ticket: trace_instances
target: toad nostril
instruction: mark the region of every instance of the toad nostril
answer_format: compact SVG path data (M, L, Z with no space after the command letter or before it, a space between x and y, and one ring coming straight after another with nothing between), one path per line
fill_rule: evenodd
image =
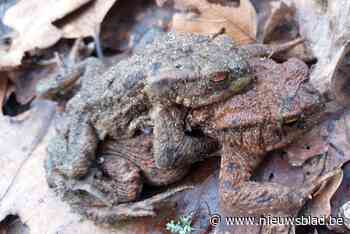
M182 65L181 64L177 64L174 66L178 69L182 68Z

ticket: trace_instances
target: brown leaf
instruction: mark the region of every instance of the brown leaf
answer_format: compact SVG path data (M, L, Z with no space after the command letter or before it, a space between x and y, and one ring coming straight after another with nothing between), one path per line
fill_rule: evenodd
M339 213L340 209L345 203L349 202L350 192L350 179L349 181L350 175L350 165L348 162L343 168L343 172L344 174L342 182L336 193L334 195L331 200L331 205L332 211L331 216L335 217L340 214ZM339 231L339 233L345 233L349 231L350 230L346 230L347 228L343 226L333 225L328 227L330 230Z
M273 182L280 183L291 187L302 186L304 179L303 171L301 167L293 167L288 163L288 159L285 154L275 153L270 153L267 159L257 172L257 178L262 181Z
M331 86L332 92L335 96L336 100L342 105L345 106L349 106L350 102L350 93L348 88L350 84L350 80L348 76L348 75L350 71L350 66L348 62L349 58L350 46L350 44L347 44L340 53L341 53L341 56L339 57L339 61L335 69L334 74L331 81Z
M8 89L8 79L6 75L5 77L5 74L0 72L0 115L4 114L3 113L2 108L4 104L6 97Z
M328 143L324 135L322 127L316 127L310 131L304 136L294 143L288 147L285 151L287 152L289 163L294 166L301 166L307 160L315 156L320 155L328 151Z
M323 139L319 141L323 149L323 144L327 143L327 150L320 157L325 159L324 165L316 170L325 173L341 167L350 160L350 143L350 133L348 124L350 116L350 112L341 109L337 109L333 112L329 112L329 119L322 124L322 126L328 133L320 133ZM343 176L342 171L334 177L323 187L319 190L311 202L309 202L307 207L306 207L304 215L310 215L314 217L327 216L331 216L336 217L340 206L349 200L348 195L348 183L346 179L349 173L348 167L344 166L344 180L342 180ZM317 134L314 135L315 139L311 139L314 133L311 133L309 138L303 139L307 144L318 139ZM327 226L333 230L341 230L342 226ZM309 171L308 174L312 175L311 178L318 175ZM316 157L311 160L317 159Z
M178 13L173 16L172 27L177 31L181 31L205 34L213 34L218 33L223 30L239 44L246 44L256 41L257 25L256 13L254 8L249 0L242 0L239 7L229 7L211 3L204 0L183 0L182 5L194 8L199 12L197 13Z
M343 173L341 169L338 174L337 174L328 181L327 182L317 193L314 197L311 202L308 203L307 209L308 209L307 213L313 217L329 217L331 214L331 199L336 192L341 183L343 178Z
M60 1L52 1L40 0L38 1L21 1L19 2L8 10L4 18L4 23L16 31L17 35L13 40L8 51L0 51L0 69L3 69L20 65L25 52L37 49L47 48L57 42L62 37L62 32L55 26L52 23L77 9L91 0L82 0L72 1L68 0Z
M282 1L274 1L271 0L267 1L262 1L257 4L258 20L258 41L267 44L274 45L278 45L292 40L298 37L300 37L299 32L299 27L297 22L295 19L295 9ZM279 61L283 61L288 60L288 58L296 57L301 59L305 61L312 61L314 58L309 50L307 50L304 43L300 43L284 53L274 57L276 59Z
M15 30L16 34L9 48L0 51L0 70L8 69L20 65L25 52L31 52L37 49L42 49L47 48L55 44L60 38L78 38L90 36L96 37L99 33L100 29L100 24L110 8L114 4L115 0L101 1L94 1L90 4L91 0L83 0L71 1L67 0L61 1L42 1L21 1L8 10L4 18L4 22ZM76 11L79 8L79 12ZM76 14L71 14L73 12Z
M350 119L350 112L345 110L335 102L329 102L324 117L325 120L298 140L289 146L284 151L288 154L289 163L295 166L301 166L304 162L311 158L323 154L327 154L327 161L326 170L330 171L341 166L350 160L350 154L348 153L350 150L350 126L348 126L348 122Z
M46 66L32 66L34 65L27 66L23 66L22 65L20 69L16 69L10 72L9 73L10 78L13 83L15 88L16 100L19 103L23 105L30 103L36 95L36 86L40 80L44 80L54 79L59 73L59 69L55 64L51 64Z
M70 22L62 27L63 37L66 38L75 38L86 37L90 36L94 37L98 35L100 31L100 26L104 18L108 11L117 0L96 0L91 4L89 5L87 9L83 11L79 14L74 15L74 20L70 18Z
M350 120L350 111L345 111L344 113L338 112L335 113L333 119L329 121L328 126L329 132L328 143L329 141L328 159L329 157L328 168L330 169L340 167L345 163L350 162L350 124L349 126Z
M126 1L120 1L112 7L110 11L113 14L107 14L102 24L101 35L101 40L104 47L117 51L125 52L133 50L140 46L140 41L142 46L142 41L146 41L148 43L165 31L168 26L173 14L173 9L158 7L153 3L144 4L143 0L134 0L132 5Z
M293 9L288 6L283 2L278 1L278 2L272 1L274 2L269 2L269 9L270 11L266 20L262 26L262 37L264 42L267 42L272 40L273 35L275 32L277 27L281 25L287 23L284 21L290 21L293 19L294 13ZM288 30L289 33L293 32L293 30ZM294 37L298 35L296 35L291 36Z
M328 4L322 4L323 1L295 0L290 0L296 8L296 18L299 24L300 30L300 34L306 39L309 46L318 61L311 73L310 78L312 83L322 92L328 92L331 85L331 80L336 79L335 74L347 51L346 49L349 39L348 29L350 26L350 18L348 17L350 13L350 1L344 0L327 1Z

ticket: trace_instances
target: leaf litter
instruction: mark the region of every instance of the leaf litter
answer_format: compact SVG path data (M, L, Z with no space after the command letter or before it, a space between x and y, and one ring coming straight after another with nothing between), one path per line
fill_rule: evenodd
M210 3L204 0L178 0L177 4L184 8L195 9L189 13L178 13L173 16L172 28L177 31L191 32L203 34L213 34L218 33L222 30L240 44L248 44L256 41L257 25L257 18L255 9L249 0L242 0L239 7L235 7L223 6L218 4Z
M310 75L312 83L330 99L336 99L338 103L331 106L328 119L298 142L281 152L274 152L255 175L257 181L272 181L292 186L304 184L306 180L313 180L327 172L342 167L345 174L339 173L319 190L315 196L301 212L315 216L326 215L337 215L341 206L349 200L348 182L349 152L349 114L346 108L349 103L349 99L347 71L348 67L349 37L348 33L350 4L347 0L323 1L292 0L276 1L267 1L260 5L254 1L242 0L238 7L213 1L197 0L177 0L173 2L175 8L169 7L168 1L158 1L158 8L153 4L154 9L166 10L172 17L170 21L163 19L162 24L138 22L144 30L131 30L135 24L132 20L120 31L118 44L113 44L113 33L118 30L118 24L122 24L122 19L106 28L100 27L103 22L123 13L119 10L120 1L63 1L59 3L48 1L20 1L6 11L5 17L0 17L14 31L10 35L10 45L0 45L0 70L7 70L0 73L0 102L4 107L11 91L15 91L21 104L32 102L37 94L33 90L37 80L47 79L58 74L57 69L52 69L50 65L45 65L42 72L36 71L33 60L36 55L42 62L57 52L66 59L71 50L60 50L61 46L71 48L71 42L61 39L68 38L93 37L97 39L99 34L110 41L111 48L116 48L123 43L125 44L121 52L129 52L136 48L139 40L129 43L135 34L139 38L152 28L171 29L207 34L215 34L223 31L241 44L261 41L273 44L291 39L299 34L305 39L305 45L295 49L291 56L297 56L310 63L314 63ZM0 165L2 176L0 181L2 198L0 205L0 221L11 215L18 215L21 221L27 225L31 233L122 233L152 233L150 226L156 225L156 230L163 231L166 223L183 215L195 211L194 226L204 233L214 232L208 222L208 214L218 212L217 188L218 180L218 167L217 160L209 160L196 166L196 171L182 183L196 183L195 189L175 198L178 206L159 218L153 219L146 218L123 224L113 229L97 226L71 212L66 204L60 201L47 187L43 165L46 154L46 145L48 140L54 133L50 127L51 119L56 108L55 104L38 101L30 110L16 117L2 116L0 122L3 131L0 136L1 150ZM235 229L235 233L259 233L260 228L240 227ZM138 5L140 14L152 8ZM56 13L48 10L52 8L52 4L58 4ZM328 226L328 229L338 231L345 228ZM198 202L194 203L192 197L198 197ZM32 77L33 82L23 85ZM310 233L318 232L315 226ZM123 12L134 10L125 8ZM155 20L161 15L153 15ZM333 233L327 230L321 233ZM27 27L32 24L37 27ZM103 42L102 46L109 45Z

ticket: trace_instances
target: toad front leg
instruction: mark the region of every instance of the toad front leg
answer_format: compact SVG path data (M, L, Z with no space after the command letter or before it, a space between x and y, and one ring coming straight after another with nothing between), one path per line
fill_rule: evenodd
M47 170L49 179L53 171L57 170L64 175L70 178L81 178L87 174L91 163L94 159L98 141L94 130L87 120L80 120L76 119L76 121L72 121L69 126L59 133L49 142L48 149L49 157L47 161Z
M186 113L182 107L158 105L153 109L152 116L154 124L154 138L153 143L154 151L154 155L157 167L162 168L173 168L190 164L200 160L206 157L217 149L218 145L216 141L207 137L197 137L189 135L185 132L185 128L184 117Z
M206 136L196 136L191 133L186 133L185 123L186 115L189 109L197 108L214 104L227 99L246 87L251 81L250 70L248 64L244 61L239 61L223 63L219 63L206 67L197 66L195 62L186 61L177 65L178 69L159 71L159 74L148 78L145 90L153 105L153 110L151 115L154 126L154 153L156 164L159 168L173 168L193 163L206 157L218 149L218 142ZM239 60L234 55L233 60Z
M263 155L253 154L242 150L226 141L223 146L223 153L221 161L220 182L219 193L221 197L220 205L223 210L235 215L247 215L251 216L272 215L280 214L289 215L295 215L295 212L299 210L310 196L314 192L336 172L332 172L320 178L315 182L311 184L305 184L302 188L288 187L277 183L267 182L254 182L250 181L253 172L263 159Z
M290 188L274 183L263 182L263 183L249 181L255 168L259 165L263 158L263 155L252 155L228 144L223 144L223 154L221 159L220 182L219 193L221 197L220 206L230 214L239 215L247 215L256 216L267 214L275 214L284 210L291 211L301 207L303 203L303 196Z
M57 135L49 142L48 149L48 156L47 165L48 176L52 175L52 170L57 170L64 175L70 178L78 179L86 175L92 162L95 158L95 155L98 142L97 135L94 128L90 122L89 116L84 112L84 101L79 95L75 95L69 102L67 106L67 112L65 116L68 123L68 126L59 131ZM91 86L95 88L97 84L92 86L91 83L95 84L96 82L95 77L98 77L104 69L103 63L97 59L93 58L89 58L78 64L57 81L53 81L51 85L43 86L40 93L45 96L59 96L60 92L64 91L67 86L76 86L76 83L79 79L86 96L92 96L95 91Z

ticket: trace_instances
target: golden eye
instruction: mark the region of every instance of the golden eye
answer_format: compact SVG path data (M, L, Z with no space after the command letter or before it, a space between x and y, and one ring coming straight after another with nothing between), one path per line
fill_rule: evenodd
M298 121L299 117L297 116L292 116L294 117L290 118L284 120L284 124L293 124Z

